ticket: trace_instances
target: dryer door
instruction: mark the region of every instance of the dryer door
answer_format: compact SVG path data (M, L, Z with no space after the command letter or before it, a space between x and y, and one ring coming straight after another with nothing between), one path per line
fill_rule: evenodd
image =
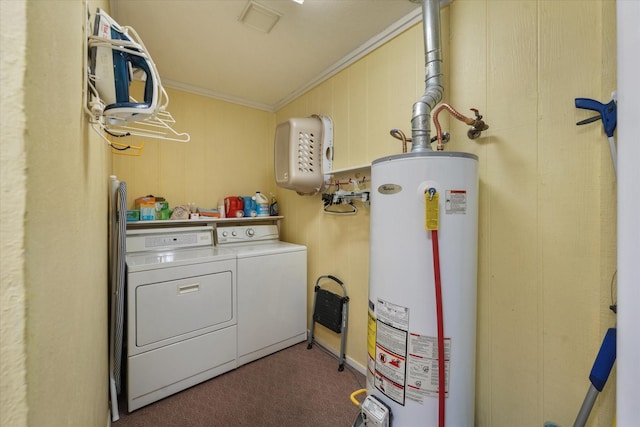
M138 286L135 293L136 303L136 347L142 347L160 341L176 337L183 334L208 328L213 328L217 325L226 325L233 317L233 305L231 272L227 271L208 275Z

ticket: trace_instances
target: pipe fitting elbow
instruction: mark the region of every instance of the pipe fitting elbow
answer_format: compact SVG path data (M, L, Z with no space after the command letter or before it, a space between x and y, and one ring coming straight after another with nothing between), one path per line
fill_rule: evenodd
M476 139L481 136L481 133L490 127L482 120L483 116L479 112L479 110L472 108L471 110L475 113L475 118L472 124L470 129L468 130L467 135L470 139Z
M480 121L478 122L474 122L474 125L468 130L467 135L470 139L476 139L481 136L482 131L486 130L490 127L483 122L484 121Z

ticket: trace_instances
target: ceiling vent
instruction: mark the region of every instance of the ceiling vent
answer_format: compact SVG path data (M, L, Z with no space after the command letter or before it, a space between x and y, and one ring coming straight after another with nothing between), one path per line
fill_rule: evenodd
M268 34L271 31L282 15L278 12L274 10L250 0L245 7L238 20L248 26Z

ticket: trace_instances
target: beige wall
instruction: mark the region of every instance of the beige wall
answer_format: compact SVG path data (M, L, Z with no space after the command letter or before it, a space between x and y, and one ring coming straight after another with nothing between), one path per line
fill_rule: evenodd
M105 425L107 418L107 205L109 158L107 147L87 128L82 109L83 37L86 12L83 2L20 2L2 2L2 82L3 154L1 167L3 171L2 189L3 225L2 252L2 368L0 372L2 403L0 424L10 426L35 426L58 425L83 427ZM23 32L14 33L17 58L4 56L15 47L4 44L6 35L23 25ZM20 121L12 124L21 130L5 140L5 114ZM23 94L7 104L4 97L7 90ZM20 74L17 79L5 79L5 66ZM14 268L9 282L5 281L5 262ZM16 226L5 241L5 223ZM9 183L4 180L4 172L16 173ZM13 202L14 210L5 212L6 201ZM7 347L13 349L9 359L4 358ZM4 155L9 146L13 151L10 157ZM21 127L19 112L24 112L24 121ZM17 22L18 26L4 26L8 22ZM10 288L19 292L5 293ZM101 2L92 2L94 8Z
M477 426L538 426L548 419L567 426L573 422L588 386L587 376L605 330L616 322L609 310L611 277L615 269L615 183L607 144L599 124L577 128L574 123L593 114L574 109L574 97L590 97L606 101L615 87L615 4L611 1L456 1L442 11L446 80L445 99L462 112L472 107L480 108L491 128L486 137L474 143L467 139L464 125L452 121L450 150L473 152L480 157L480 188L477 371ZM388 130L397 126L409 134L411 107L424 88L422 29L420 24L277 112L277 122L314 113L330 114L335 124L335 168L364 164L384 155L401 152L399 143L388 136ZM351 297L348 355L364 366L365 356L369 218L367 211L348 218L322 215L320 197L301 197L292 192L280 190L278 194L284 216L284 238L309 246L309 291L318 275L331 273L346 281ZM612 378L589 419L591 425L610 426L613 415L614 386ZM338 336L318 331L318 336L338 347Z
M141 157L113 155L113 172L119 179L127 182L128 206L133 209L135 198L151 194L165 197L172 207L193 202L200 207L217 208L217 202L227 196L253 195L257 190L267 194L274 191L272 144L274 121L272 113L188 93L167 89L170 99L167 110L171 112L176 121L175 127L177 131L190 133L191 142L183 143L145 139ZM140 141L132 137L131 143L136 146Z
M24 133L25 127L25 116L21 106L23 105L26 37L26 2L0 2L0 48L1 54L0 129L1 138L0 151L0 244L0 421L1 426L26 426L27 419L26 388L26 345L24 337L26 318L26 293L24 277L24 221L26 192L25 149Z

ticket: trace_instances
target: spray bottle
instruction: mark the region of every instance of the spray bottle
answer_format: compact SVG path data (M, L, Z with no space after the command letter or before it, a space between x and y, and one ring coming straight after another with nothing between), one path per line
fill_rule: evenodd
M278 203L273 193L270 193L271 198L271 202L269 210L270 215L273 216L278 216Z

